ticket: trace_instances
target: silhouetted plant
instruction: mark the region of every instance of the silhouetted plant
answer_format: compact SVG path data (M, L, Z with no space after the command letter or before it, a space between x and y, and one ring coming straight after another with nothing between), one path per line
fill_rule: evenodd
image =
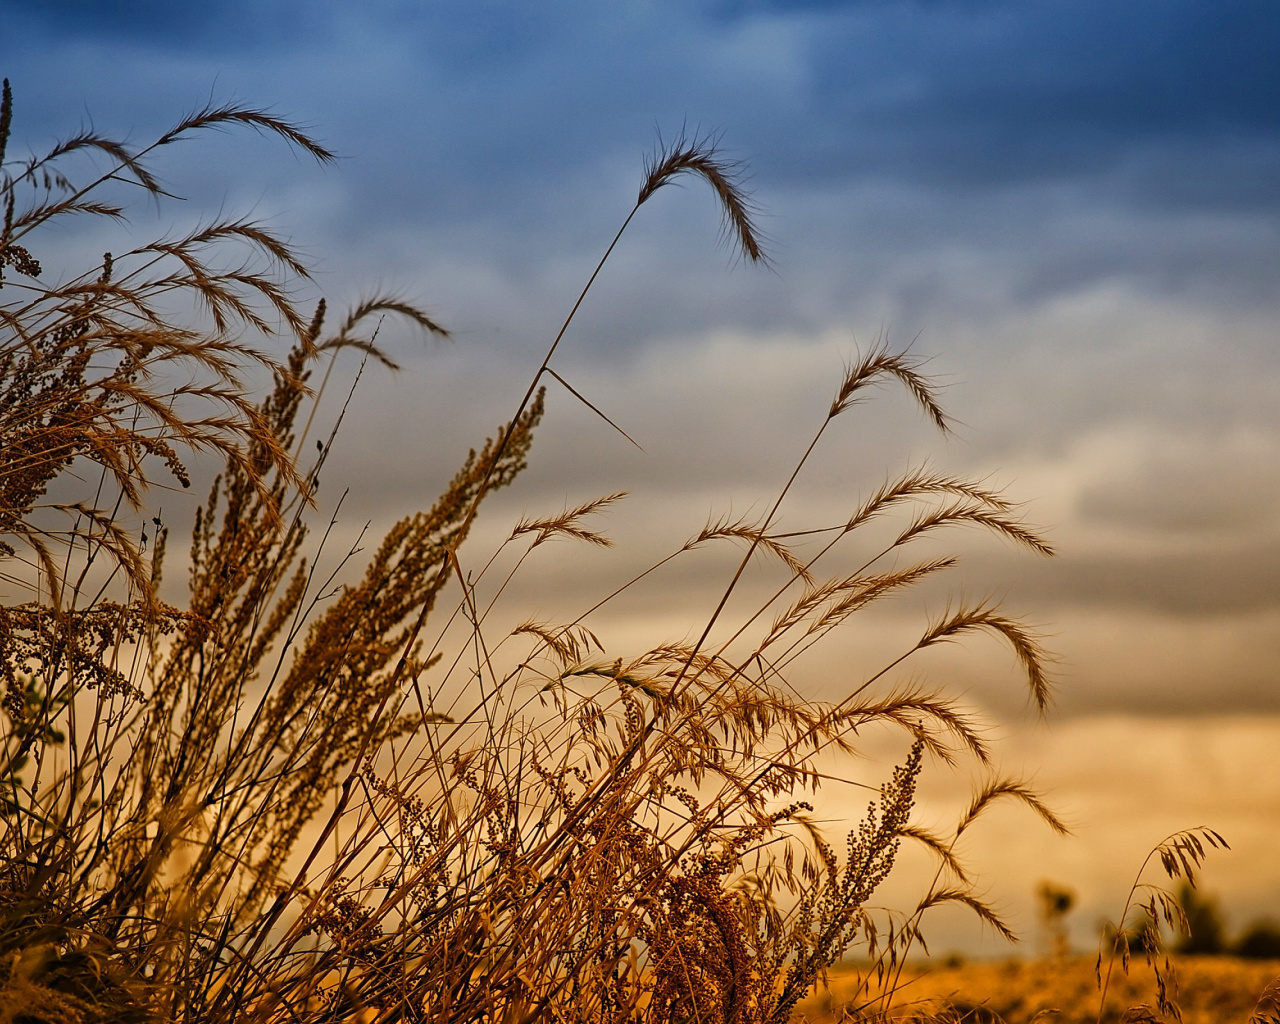
M1142 953L1156 980L1158 1012L1181 1020L1177 999L1176 972L1166 952L1164 929L1181 936L1189 936L1189 923L1181 901L1164 886L1142 880L1153 859L1157 859L1167 878L1182 881L1183 893L1195 887L1197 871L1210 849L1229 849L1223 837L1213 830L1203 827L1173 833L1152 849L1141 865L1129 892L1117 926L1110 926L1104 932L1103 949L1099 951L1096 968L1100 991L1097 1021L1101 1024L1106 1010L1106 998L1117 957L1124 973L1128 973L1132 953Z
M468 458L433 506L396 523L355 582L334 588L305 556L307 516L333 433L305 467L311 412L298 428L318 358L347 348L390 363L375 334L383 313L443 333L420 309L392 297L361 304L328 336L324 304L303 317L277 275L306 276L290 248L259 226L236 218L133 249L57 286L42 283L37 229L68 214L120 217L94 190L122 180L159 197L148 158L189 132L240 125L281 136L323 161L330 154L297 127L249 107L204 107L142 150L87 132L5 172L0 264L16 272L0 311L0 521L14 573L33 599L1 609L8 702L0 843L0 953L13 968L0 982L0 1020L25 1005L36 1019L218 1021L711 1021L782 1024L833 963L858 946L880 979L894 979L932 907L961 904L1006 936L1009 928L974 889L955 853L957 842L999 800L1019 801L1056 829L1062 825L1024 784L990 775L950 831L931 832L910 820L925 759L991 761L976 722L949 698L893 674L915 652L982 633L1009 644L1039 709L1050 696L1043 654L1033 633L985 601L951 607L894 660L848 678L843 699L822 704L795 694L787 671L814 644L862 610L957 565L956 557L912 557L919 538L974 525L1038 554L1051 551L997 491L920 468L872 490L843 521L782 533L778 517L815 446L877 386L897 382L942 432L949 423L916 359L878 344L846 367L797 464L761 518L712 520L669 556L562 622L496 625L508 584L554 541L608 542L591 520L623 496L609 495L515 527L496 553L472 560L464 546L484 498L524 470L549 377L586 402L553 364L567 327L633 218L669 182L690 175L711 186L730 240L748 263L765 259L750 201L711 140L679 138L648 161L636 200L556 335L510 420ZM727 542L746 548L713 609L687 636L617 653L591 630L588 616L669 563ZM185 484L184 451L211 450L224 464L195 520L186 610L158 600L168 529L145 508L156 460ZM811 818L826 752L857 758L860 732L877 723L902 732L904 755L842 842L830 842ZM934 853L938 869L909 914L885 915L872 902L906 840ZM830 569L832 551L896 515L900 526L851 572ZM777 587L744 615L728 610L754 562L772 564ZM46 501L44 494L73 468L96 468L91 495ZM58 168L73 154L96 155L108 165L80 186ZM168 313L175 291L202 302L205 319L179 322ZM218 263L225 246L247 247L267 268ZM249 398L250 371L267 368L274 383L261 400ZM0 143L8 139L13 104L6 84ZM282 359L261 350L279 332L289 340Z

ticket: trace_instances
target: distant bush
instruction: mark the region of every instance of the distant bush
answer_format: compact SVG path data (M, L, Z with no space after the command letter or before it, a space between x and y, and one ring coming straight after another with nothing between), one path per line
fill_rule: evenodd
M1231 949L1236 956L1251 959L1280 959L1280 925L1269 919L1260 919L1249 925Z
M1280 959L1280 924L1269 918L1257 919L1247 926L1234 942L1229 942L1217 899L1211 896L1201 896L1189 885L1183 884L1178 895L1178 901L1185 916L1186 932L1175 948L1178 953L1201 955L1232 955L1252 959Z
M1073 889L1045 879L1036 889L1039 916L1042 932L1043 951L1045 955L1060 958L1070 954L1070 944L1066 918L1078 899Z
M1102 926L1102 948L1109 950L1118 950L1125 954L1145 954L1159 951L1158 931L1150 915L1141 913L1130 920L1124 928L1118 928L1112 921L1105 922Z
M1187 882L1179 888L1178 901L1185 916L1186 931L1175 947L1177 953L1211 955L1225 953L1227 949L1224 926L1216 898L1201 895Z

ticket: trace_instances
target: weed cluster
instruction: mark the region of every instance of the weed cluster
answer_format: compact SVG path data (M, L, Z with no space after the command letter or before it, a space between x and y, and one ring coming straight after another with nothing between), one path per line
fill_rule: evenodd
M311 374L345 348L386 361L374 325L387 313L443 333L421 310L391 297L363 303L327 334L324 304L304 316L288 285L307 271L283 240L250 220L226 219L113 256L57 284L39 263L39 230L68 216L120 218L124 207L97 198L109 186L162 196L148 162L173 141L207 129L244 127L279 136L323 162L331 155L298 127L245 106L204 107L140 150L85 132L26 162L3 163L13 108L6 82L0 140L5 211L0 263L0 517L6 584L28 598L0 606L0 666L6 689L0 793L0 1021L786 1022L831 966L856 948L879 986L857 1013L882 1014L929 908L960 903L1003 932L1007 928L971 887L954 845L995 800L1019 800L1055 828L1062 827L1026 786L993 776L946 835L911 822L917 780L928 759L989 761L978 727L947 695L896 681L897 666L916 652L985 631L1011 644L1037 706L1049 699L1043 654L1033 634L988 603L960 605L924 627L917 642L827 704L797 696L786 677L796 658L859 611L956 565L955 557L911 558L917 539L953 527L980 527L1037 553L1050 553L1003 496L981 485L919 468L874 490L845 521L785 535L775 526L793 483L828 428L882 383L900 383L941 430L948 428L933 387L911 358L878 346L848 366L801 459L762 519L710 522L678 550L566 622L492 626L509 582L550 542L609 543L591 524L620 494L516 525L499 552L478 561L462 548L484 499L524 469L571 311L510 420L466 460L435 504L392 526L357 581L336 590L305 556L312 499L333 435L310 444ZM745 549L716 606L688 639L628 652L605 650L588 616L666 564L725 542ZM901 729L908 750L842 843L828 841L810 818L829 750L857 759L859 731L876 724ZM635 204L582 292L584 296L639 208L682 175L708 183L745 261L764 259L749 200L711 139L679 138L648 162ZM192 452L215 453L223 466L194 522L185 609L158 598L168 528L147 507L158 466L186 487ZM912 912L887 915L872 904L905 839L933 850L939 867ZM851 573L825 574L833 549L895 517L899 526ZM770 598L732 622L728 610L749 565L763 559L778 573ZM84 184L63 168L86 157L98 162ZM248 385L265 368L275 384L257 401ZM276 335L289 339L283 358L268 354Z

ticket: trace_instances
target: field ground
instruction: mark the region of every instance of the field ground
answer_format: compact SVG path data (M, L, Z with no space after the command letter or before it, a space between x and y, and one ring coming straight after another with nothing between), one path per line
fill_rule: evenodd
M893 1001L892 1017L907 1018L921 1011L938 1011L951 1006L957 1018L980 1024L997 1019L985 1011L992 1011L1011 1024L1022 1024L1038 1017L1045 1024L1082 1024L1097 1021L1098 993L1094 957L1078 957L1065 960L1014 960L970 963L957 966L908 966L902 976L902 989ZM1216 957L1173 957L1184 1024L1247 1024L1265 990L1280 977L1280 962ZM867 993L859 991L861 976L853 966L832 970L829 990L810 998L800 1007L810 1022L821 1024L841 1020L843 1009L867 1002ZM1156 1007L1156 986L1150 970L1139 955L1125 977L1117 963L1110 984L1104 1021L1117 1022L1128 1007L1145 1004ZM1280 1020L1280 1008L1273 1003L1266 1010Z

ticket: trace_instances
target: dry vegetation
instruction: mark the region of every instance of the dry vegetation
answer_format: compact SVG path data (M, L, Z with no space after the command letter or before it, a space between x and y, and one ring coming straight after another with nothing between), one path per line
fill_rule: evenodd
M978 1024L999 1020L1016 1022L1038 1019L1048 1024L1092 1024L1099 1019L1099 993L1095 958L1090 956L1059 960L1014 960L951 966L908 966L893 1002L896 1015L905 1020L929 1016L955 1021L966 1019ZM1280 988L1273 985L1280 976L1280 961L1241 960L1222 956L1174 957L1178 980L1178 998L1183 1024L1217 1024L1268 1019L1263 1015L1280 1013ZM1119 980L1108 995L1101 1021L1142 1020L1142 1010L1160 1020L1157 1007L1159 996L1156 980L1147 972L1136 972ZM833 972L829 991L811 998L802 1006L815 1024L841 1020L844 1007L867 999L859 990L861 974Z
M390 362L376 340L381 316L394 315L443 334L421 310L391 297L365 302L327 332L324 306L300 312L291 285L307 274L287 245L260 224L228 218L112 256L76 275L40 266L41 232L67 217L121 218L120 191L163 197L149 164L173 140L218 127L277 135L324 162L330 155L298 128L253 108L202 108L144 149L81 132L43 156L4 163L0 272L0 527L6 600L0 608L0 668L6 688L0 802L0 1022L179 1021L787 1022L833 964L856 954L876 985L903 988L902 964L930 907L959 903L1003 931L951 851L994 801L1017 800L1055 829L1059 822L1023 784L992 776L947 834L928 833L910 820L917 777L930 764L989 760L979 728L945 694L902 682L899 665L917 651L986 632L1010 644L1040 708L1049 691L1036 637L986 603L953 607L895 660L848 681L844 700L821 705L794 693L786 678L793 661L860 610L956 565L955 557L912 557L916 539L955 527L978 527L1040 555L1050 552L1003 497L981 485L918 469L865 495L846 521L783 535L774 527L794 480L827 430L880 384L900 384L942 431L948 421L912 358L877 347L848 366L793 473L760 519L711 522L659 564L605 596L588 596L574 621L496 627L511 575L532 572L548 543L608 544L594 524L618 494L515 526L500 551L476 554L462 547L485 497L519 476L533 441L563 327L508 422L467 458L433 507L398 521L350 584L317 578L308 520L333 432L313 438L311 374L347 349ZM669 562L723 543L742 546L742 560L692 641L659 641L647 650L608 651L591 630L591 613ZM846 838L826 839L808 817L823 782L816 758L833 749L857 759L859 731L875 725L901 730L903 754ZM639 208L682 175L704 180L724 213L726 234L749 263L764 259L747 198L711 140L680 138L653 157L632 210L582 291L584 296ZM158 598L167 533L155 510L157 485L186 484L194 452L223 463L194 522L184 608ZM892 915L873 906L902 841L925 844L939 862L913 910ZM757 560L777 571L773 595L748 613L728 613L744 572ZM831 573L829 554L894 523L853 572ZM0 161L14 108L5 83Z

